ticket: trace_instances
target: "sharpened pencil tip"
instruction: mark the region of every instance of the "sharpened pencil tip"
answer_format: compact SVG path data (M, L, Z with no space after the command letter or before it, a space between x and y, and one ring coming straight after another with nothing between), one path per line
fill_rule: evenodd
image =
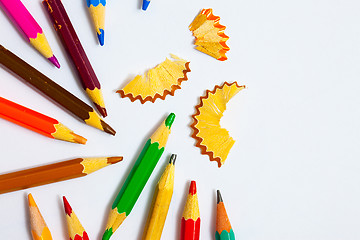
M175 115L174 113L170 113L166 119L165 121L165 125L170 129L174 121L176 116Z
M221 194L219 190L217 190L217 204L220 204L218 203L223 202L223 200Z
M115 164L123 160L123 157L117 156L119 157L108 157L107 159L107 163L110 164Z
M176 154L172 154L169 160L169 164L171 164L175 165L175 163L177 156Z
M48 58L48 60L52 63L58 68L60 68L60 65L56 57L55 56L54 54L52 57Z
M150 3L150 1L144 0L143 1L142 10L146 11Z
M104 30L103 29L99 29L100 33L101 34L97 33L97 34L100 45L103 46L104 44Z
M87 139L83 137L72 132L73 133L70 133L73 137L74 142L77 143L82 144L86 144L87 140Z
M36 206L35 200L34 199L31 193L29 193L28 196L28 202L29 206Z
M189 194L194 195L197 193L196 184L196 182L195 181L191 181L191 183L189 189Z
M72 212L72 209L65 196L63 196L64 209L66 214L70 216Z
M107 112L105 108L102 107L95 103L94 103L99 113L104 117L108 116L107 115Z
M116 132L114 129L113 129L106 123L102 120L101 119L101 124L103 128L103 130L107 133L111 134L115 136Z

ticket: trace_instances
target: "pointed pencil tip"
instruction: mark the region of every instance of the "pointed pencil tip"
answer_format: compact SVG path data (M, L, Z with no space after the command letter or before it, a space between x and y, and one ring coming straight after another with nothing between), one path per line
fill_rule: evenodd
M111 134L115 136L116 132L113 128L112 128L106 123L102 120L101 119L101 124L103 128L103 130L107 133Z
M99 29L100 33L101 34L97 33L97 34L100 45L103 46L104 44L104 30L103 29Z
M166 119L165 121L165 125L170 129L175 119L175 115L174 113L170 113Z
M172 154L169 160L169 164L171 164L175 165L175 163L177 156L176 154Z
M60 65L56 57L55 56L54 54L52 57L48 58L48 60L52 63L58 68L60 68Z
M28 196L28 202L29 206L36 206L36 203L31 193L29 193Z
M146 11L150 3L150 1L144 0L143 1L142 10Z
M197 193L196 184L196 182L195 181L191 181L191 183L189 189L189 194L194 195Z
M106 108L102 107L96 103L94 102L95 105L99 113L104 117L108 116L107 115L107 113Z
M65 196L63 196L64 208L66 214L70 216L72 212L72 209Z
M218 203L223 202L223 200L221 194L219 190L217 190L217 204L220 204Z
M123 160L123 157L119 157L121 156L117 157L108 157L107 159L107 163L110 164L115 164Z

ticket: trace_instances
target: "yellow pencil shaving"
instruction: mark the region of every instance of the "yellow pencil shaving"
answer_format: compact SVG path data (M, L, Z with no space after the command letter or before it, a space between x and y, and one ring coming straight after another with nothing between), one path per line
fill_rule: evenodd
M210 158L211 161L217 161L220 168L223 165L228 155L230 150L235 142L231 136L230 136L228 131L220 126L220 121L226 108L226 105L229 100L241 90L245 88L245 86L240 86L235 82L230 84L226 82L221 86L216 86L213 91L207 90L206 95L200 98L200 104L195 107L197 112L197 113L193 115L194 122L191 126L194 130L192 137L196 139L197 143L196 144L201 150L202 154L207 154Z
M175 90L180 89L181 82L188 80L187 73L191 71L189 68L189 62L171 54L172 60L166 58L166 60L149 71L143 75L138 75L131 81L122 89L117 91L123 98L126 97L130 98L131 101L140 100L141 103L144 103L148 101L155 102L155 100L159 98L164 100L167 95L174 95Z
M225 54L230 48L226 45L226 41L230 38L224 33L226 27L219 24L220 17L212 15L212 9L203 9L192 22L189 27L196 39L195 41L196 49L209 55L221 61L228 59Z

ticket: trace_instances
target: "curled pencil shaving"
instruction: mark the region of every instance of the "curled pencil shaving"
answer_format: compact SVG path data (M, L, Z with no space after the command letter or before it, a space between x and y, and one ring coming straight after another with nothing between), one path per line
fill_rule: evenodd
M219 25L220 17L213 15L211 7L210 9L204 9L198 14L189 27L196 39L195 41L196 49L209 55L221 61L227 60L225 53L231 49L226 45L226 41L230 38L224 33L226 27L220 24Z
M229 100L241 90L245 88L245 86L239 86L236 82L230 83L226 82L221 86L216 85L213 91L207 90L205 96L200 97L200 105L195 106L196 112L192 117L194 122L190 125L193 130L192 136L196 141L195 145L201 149L201 153L210 157L210 161L216 161L219 168L223 165L231 148L235 142L226 129L222 128L220 125L220 121L226 108L226 105Z
M181 82L188 80L187 73L191 71L189 67L189 62L171 54L171 56L174 60L174 61L167 59L161 63L154 68L149 70L146 74L142 75L138 75L122 89L118 90L117 93L119 93L122 98L127 97L133 102L138 99L143 104L148 101L155 102L155 100L159 98L164 100L167 95L174 95L175 90L181 89Z

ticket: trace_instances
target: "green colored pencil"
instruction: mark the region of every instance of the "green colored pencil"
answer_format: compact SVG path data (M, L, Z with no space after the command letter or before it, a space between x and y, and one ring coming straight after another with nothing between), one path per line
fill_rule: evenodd
M109 216L105 231L102 238L104 240L109 240L112 235L119 227L125 219L130 213L141 193L163 152L169 135L171 126L175 118L175 114L171 113L161 125L154 133L146 143L128 176L113 204Z

